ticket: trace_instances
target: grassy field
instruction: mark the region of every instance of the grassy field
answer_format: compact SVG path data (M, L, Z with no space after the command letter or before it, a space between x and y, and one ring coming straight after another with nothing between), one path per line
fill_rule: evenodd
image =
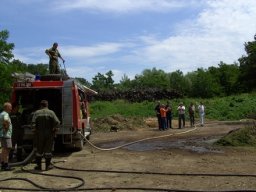
M248 126L244 128L230 133L219 140L215 143L216 145L229 146L245 146L256 147L256 126L255 124L252 126Z
M130 103L126 101L120 100L109 102L103 102L99 101L91 103L91 116L94 124L95 131L110 131L111 125L115 125L122 129L132 129L135 127L145 126L144 125L143 119L150 117L155 117L155 113L154 109L156 104L155 102L150 102L146 101L139 103ZM188 105L192 102L197 106L201 100L205 104L206 110L206 119L218 120L222 121L248 119L252 118L256 119L256 93L251 94L244 94L231 96L227 97L208 99L192 99L194 98L177 99L169 101L171 103L173 111L173 118L177 120L177 108L179 103L182 102L185 104L187 113L188 114ZM256 125L253 126L240 129L229 134L219 140L215 143L216 145L231 146L249 146L256 147ZM167 100L160 101L165 104ZM185 117L188 119L188 115ZM198 117L198 114L195 116Z
M197 107L200 101L202 101L206 108L206 118L210 119L221 120L238 120L250 117L251 116L255 116L256 112L256 93L252 93L250 94L246 94L236 95L225 97L220 98L204 99L188 98L180 99L175 99L170 101L173 111L174 118L177 118L177 109L179 102L183 102L186 108L187 113L188 115L188 106L192 101ZM113 115L120 115L126 117L154 117L155 113L154 109L157 102L150 102L146 101L138 103L131 103L127 101L119 100L110 102L96 101L91 103L91 118L98 118L105 117ZM161 103L166 104L167 100L162 100Z

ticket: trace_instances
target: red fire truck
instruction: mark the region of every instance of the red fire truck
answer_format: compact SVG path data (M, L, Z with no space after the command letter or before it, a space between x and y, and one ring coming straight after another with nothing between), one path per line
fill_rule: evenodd
M57 135L55 144L59 145L60 144L68 145L80 150L82 149L85 142L84 138L89 138L91 132L91 128L88 98L90 96L98 93L83 85L76 80L60 74L53 74L42 76L39 78L27 73L23 74L15 74L14 76L16 80L13 86L11 100L20 104L22 111L22 124L25 129L24 142L24 149L27 151L31 150L33 146L33 131L30 124L33 114L39 107L41 100L47 100L49 104L49 109L54 111L61 122Z

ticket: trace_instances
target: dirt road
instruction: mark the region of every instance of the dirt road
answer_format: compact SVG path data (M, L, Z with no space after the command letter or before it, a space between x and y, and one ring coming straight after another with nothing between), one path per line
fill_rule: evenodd
M69 189L69 191L75 191L72 188L82 184L79 190L84 191L95 189L94 191L171 191L179 190L190 191L221 191L256 190L256 152L255 148L250 148L218 147L211 145L214 141L233 130L245 127L245 123L229 122L223 122L211 121L203 127L176 129L170 129L166 131L159 131L155 128L146 127L130 131L124 131L101 133L94 133L91 137L90 142L101 149L97 149L87 143L83 151L75 152L55 153L54 161L64 161L54 164L57 166L74 170L67 170L55 169L42 173L79 177L85 181L84 185L78 180L71 178L61 178L25 173L18 168L11 172L0 172L0 179L14 177L28 178L43 187L57 189ZM0 187L6 186L27 189L36 189L36 187L24 181L16 180L0 182ZM33 170L34 164L30 164L25 167L26 170ZM129 145L124 144L135 142ZM120 148L116 147L124 145Z

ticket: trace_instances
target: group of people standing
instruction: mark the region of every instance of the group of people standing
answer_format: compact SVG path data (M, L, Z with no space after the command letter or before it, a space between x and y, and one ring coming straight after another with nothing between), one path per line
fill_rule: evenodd
M167 128L172 128L172 109L168 102L167 103L166 105L160 103L160 101L158 101L157 106L156 104L155 110L158 122L159 128L160 131L165 130L169 129Z
M1 170L6 171L13 170L9 164L9 160L13 157L13 153L17 144L17 154L16 152L17 161L22 161L22 158L24 127L22 126L24 119L19 111L19 105L16 103L11 104L10 102L6 102L3 106L3 110L0 114L0 139L2 151L1 154ZM48 101L42 100L40 103L40 109L36 110L32 118L31 125L34 132L34 146L36 150L36 164L35 170L42 170L41 160L44 156L46 165L45 169L48 170L52 168L51 162L52 154L52 149L55 133L60 123L60 121L52 110L48 109Z
M166 130L169 128L173 128L172 124L173 114L173 109L168 101L166 105L165 104L161 104L160 101L158 101L156 107L155 105L155 110L158 122L158 127L160 131ZM177 106L178 120L178 129L185 128L186 117L185 119L186 108L185 105L181 102L180 101L178 108ZM195 105L191 102L188 109L189 114L190 126L190 127L194 127L195 125L195 117L196 109ZM200 125L204 127L205 108L204 104L201 101L197 108L198 110L200 121Z

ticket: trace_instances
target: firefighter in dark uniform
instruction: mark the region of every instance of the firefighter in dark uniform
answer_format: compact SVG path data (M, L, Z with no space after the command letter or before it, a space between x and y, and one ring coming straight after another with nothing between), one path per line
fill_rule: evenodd
M42 100L40 104L41 109L37 110L34 114L32 120L32 126L35 130L36 150L36 164L35 170L42 170L42 166L41 163L43 156L45 159L45 169L48 170L54 168L51 164L52 153L52 149L55 135L60 122L54 111L48 109L48 101L44 100Z
M10 152L9 157L11 159L13 158L13 154L15 149L16 144L17 146L16 157L18 162L22 161L23 141L24 133L24 129L22 126L22 116L20 112L19 111L19 104L17 103L13 103L12 106L12 110L10 114L10 116L13 128L12 137L11 136L12 142L12 148Z
M60 54L57 48L58 47L58 43L55 42L51 48L45 50L45 52L49 57L50 61L49 59L49 68L50 74L60 74L60 69L58 61L58 57L59 58L63 61L64 64L65 61Z
M161 120L160 109L160 101L158 101L156 107L155 105L155 109L154 109L156 113L158 123L158 127L160 131L162 126L161 124Z

